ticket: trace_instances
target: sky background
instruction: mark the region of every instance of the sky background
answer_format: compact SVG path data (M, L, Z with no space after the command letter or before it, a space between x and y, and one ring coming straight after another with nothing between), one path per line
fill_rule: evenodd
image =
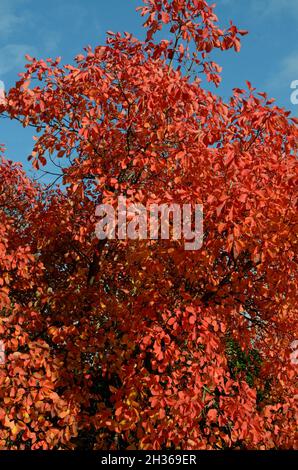
M135 12L135 8L142 4L141 0L53 0L49 1L27 0L0 0L0 80L4 82L6 90L10 88L18 78L18 73L24 70L25 54L41 58L61 56L63 64L72 63L74 56L81 52L86 45L96 46L105 42L105 32L109 30L122 32L129 31L139 38L143 38L142 18ZM265 91L277 100L277 104L290 110L294 116L298 116L298 105L291 104L291 82L298 79L298 0L217 0L216 12L222 27L228 25L229 20L233 20L237 27L249 30L249 35L242 38L242 48L239 54L232 51L212 55L223 68L222 83L216 92L227 100L231 94L232 87L245 87L245 81L249 80L259 91ZM6 119L0 119L0 143L6 144L6 158L23 162L26 170L31 172L27 158L33 147L32 130Z

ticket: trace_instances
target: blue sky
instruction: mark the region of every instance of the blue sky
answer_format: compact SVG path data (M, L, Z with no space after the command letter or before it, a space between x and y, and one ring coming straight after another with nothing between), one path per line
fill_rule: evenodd
M17 74L23 70L25 53L41 58L61 56L63 63L70 63L75 55L81 52L83 47L89 44L93 46L104 43L106 30L133 32L136 37L143 38L142 19L134 9L141 4L141 0L53 0L49 1L25 0L0 0L0 78L5 84L6 90L17 81ZM298 79L298 0L217 0L217 12L221 25L227 25L231 18L238 27L249 30L250 34L242 39L243 46L239 55L231 51L217 54L213 57L223 66L223 82L217 92L227 100L233 87L243 87L247 79L260 91L266 91L271 96L277 99L277 103L292 111L293 115L298 116L298 105L292 105L290 98L292 91L290 87L291 82ZM16 123L0 119L0 143L5 143L7 150L6 154L9 159L23 162L28 171L31 165L26 160L32 149L32 130L23 128Z

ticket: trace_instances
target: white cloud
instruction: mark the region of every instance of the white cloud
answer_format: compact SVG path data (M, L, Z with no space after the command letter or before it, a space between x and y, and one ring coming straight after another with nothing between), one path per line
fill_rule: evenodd
M7 35L12 33L16 26L17 27L22 21L22 19L16 15L12 13L7 12L3 14L1 11L1 5L0 8L0 30L2 35Z
M298 15L298 0L261 0L263 1L257 0L253 0L254 8L266 14L274 14L278 13L285 12L292 14Z
M25 61L24 54L38 56L40 51L50 53L55 50L59 42L60 38L59 34L54 31L50 31L45 28L41 28L37 18L32 10L32 3L28 0L0 0L0 37L1 41L0 48L0 77L12 71L19 73L23 68ZM36 36L26 33L32 30L33 27L36 32ZM36 46L36 40L38 36L41 39ZM24 37L25 34L26 38L24 42L20 38ZM33 42L28 44L28 38ZM10 40L13 35L14 39Z
M285 76L291 79L298 79L298 51L294 53L293 53L284 59L283 64L284 69L283 72Z
M270 90L285 89L290 89L290 85L294 80L298 80L298 51L290 54L283 59L277 72L270 81L268 81L266 85Z
M45 51L50 54L51 53L55 52L61 41L61 34L55 31L47 31L44 35L43 39L44 43Z
M245 9L248 6L254 10L256 14L263 16L280 14L281 13L288 13L298 17L298 0L246 0L244 7ZM218 0L218 4L230 5L234 3L239 2L239 0Z
M25 62L25 57L24 59L25 54L36 55L36 51L34 47L29 45L23 44L9 44L0 48L0 75L1 77L7 73L13 70L22 68Z
M22 14L19 8L23 0L0 0L0 35L5 36L12 34L15 30L17 28L25 21L25 15Z
M25 44L10 43L9 40L10 36L15 35L22 28L24 23L28 23L30 16L30 11L25 7L28 0L0 0L0 36L2 44L0 48L0 75L1 77L16 68L18 69L23 66L25 60L24 58L25 54L31 54L36 51L33 46ZM7 43L3 44L3 40Z

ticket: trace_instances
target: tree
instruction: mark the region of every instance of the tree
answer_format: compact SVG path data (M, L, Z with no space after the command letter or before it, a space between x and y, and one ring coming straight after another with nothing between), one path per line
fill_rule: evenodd
M236 89L228 103L201 86L200 72L217 85L221 68L209 58L213 48L239 50L242 32L232 24L225 30L219 29L213 7L203 0L147 0L140 11L146 17L147 39L142 43L128 34L108 33L107 43L76 56L76 65L61 66L59 59L43 61L27 56L26 70L0 106L1 114L36 128L35 144L30 158L35 168L46 167L49 159L58 165L64 188L46 187L30 181L19 167L2 158L0 171L1 253L0 269L1 315L0 333L6 349L6 363L0 367L0 444L2 449L154 449L293 448L297 409L295 401L295 365L289 360L297 326L297 120L247 83L247 90ZM102 202L116 206L119 195L126 196L129 203L202 203L204 208L204 239L202 250L184 251L184 240L98 240L94 235L96 206ZM171 34L171 40L157 40L155 33L164 29Z

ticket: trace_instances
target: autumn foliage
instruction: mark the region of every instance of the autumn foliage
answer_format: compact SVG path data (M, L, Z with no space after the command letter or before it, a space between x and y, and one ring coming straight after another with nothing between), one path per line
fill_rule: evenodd
M75 65L60 65L60 59L40 60L27 56L26 70L0 106L1 114L36 129L35 144L30 158L35 169L54 168L64 185L47 187L29 179L19 165L6 160L2 152L0 169L0 338L5 346L6 360L0 367L0 449L294 449L297 422L296 367L291 348L297 332L297 182L297 121L248 83L245 90L237 89L227 104L202 84L201 78L219 84L221 68L211 60L212 50L240 49L240 36L246 33L231 24L227 30L219 28L213 8L204 0L144 0L140 13L144 17L148 35L144 43L127 34L108 33L106 44L77 56ZM101 202L116 205L118 195L125 195L130 203L202 203L204 208L204 240L202 250L184 251L184 240L111 240L101 243L94 235L96 205Z

